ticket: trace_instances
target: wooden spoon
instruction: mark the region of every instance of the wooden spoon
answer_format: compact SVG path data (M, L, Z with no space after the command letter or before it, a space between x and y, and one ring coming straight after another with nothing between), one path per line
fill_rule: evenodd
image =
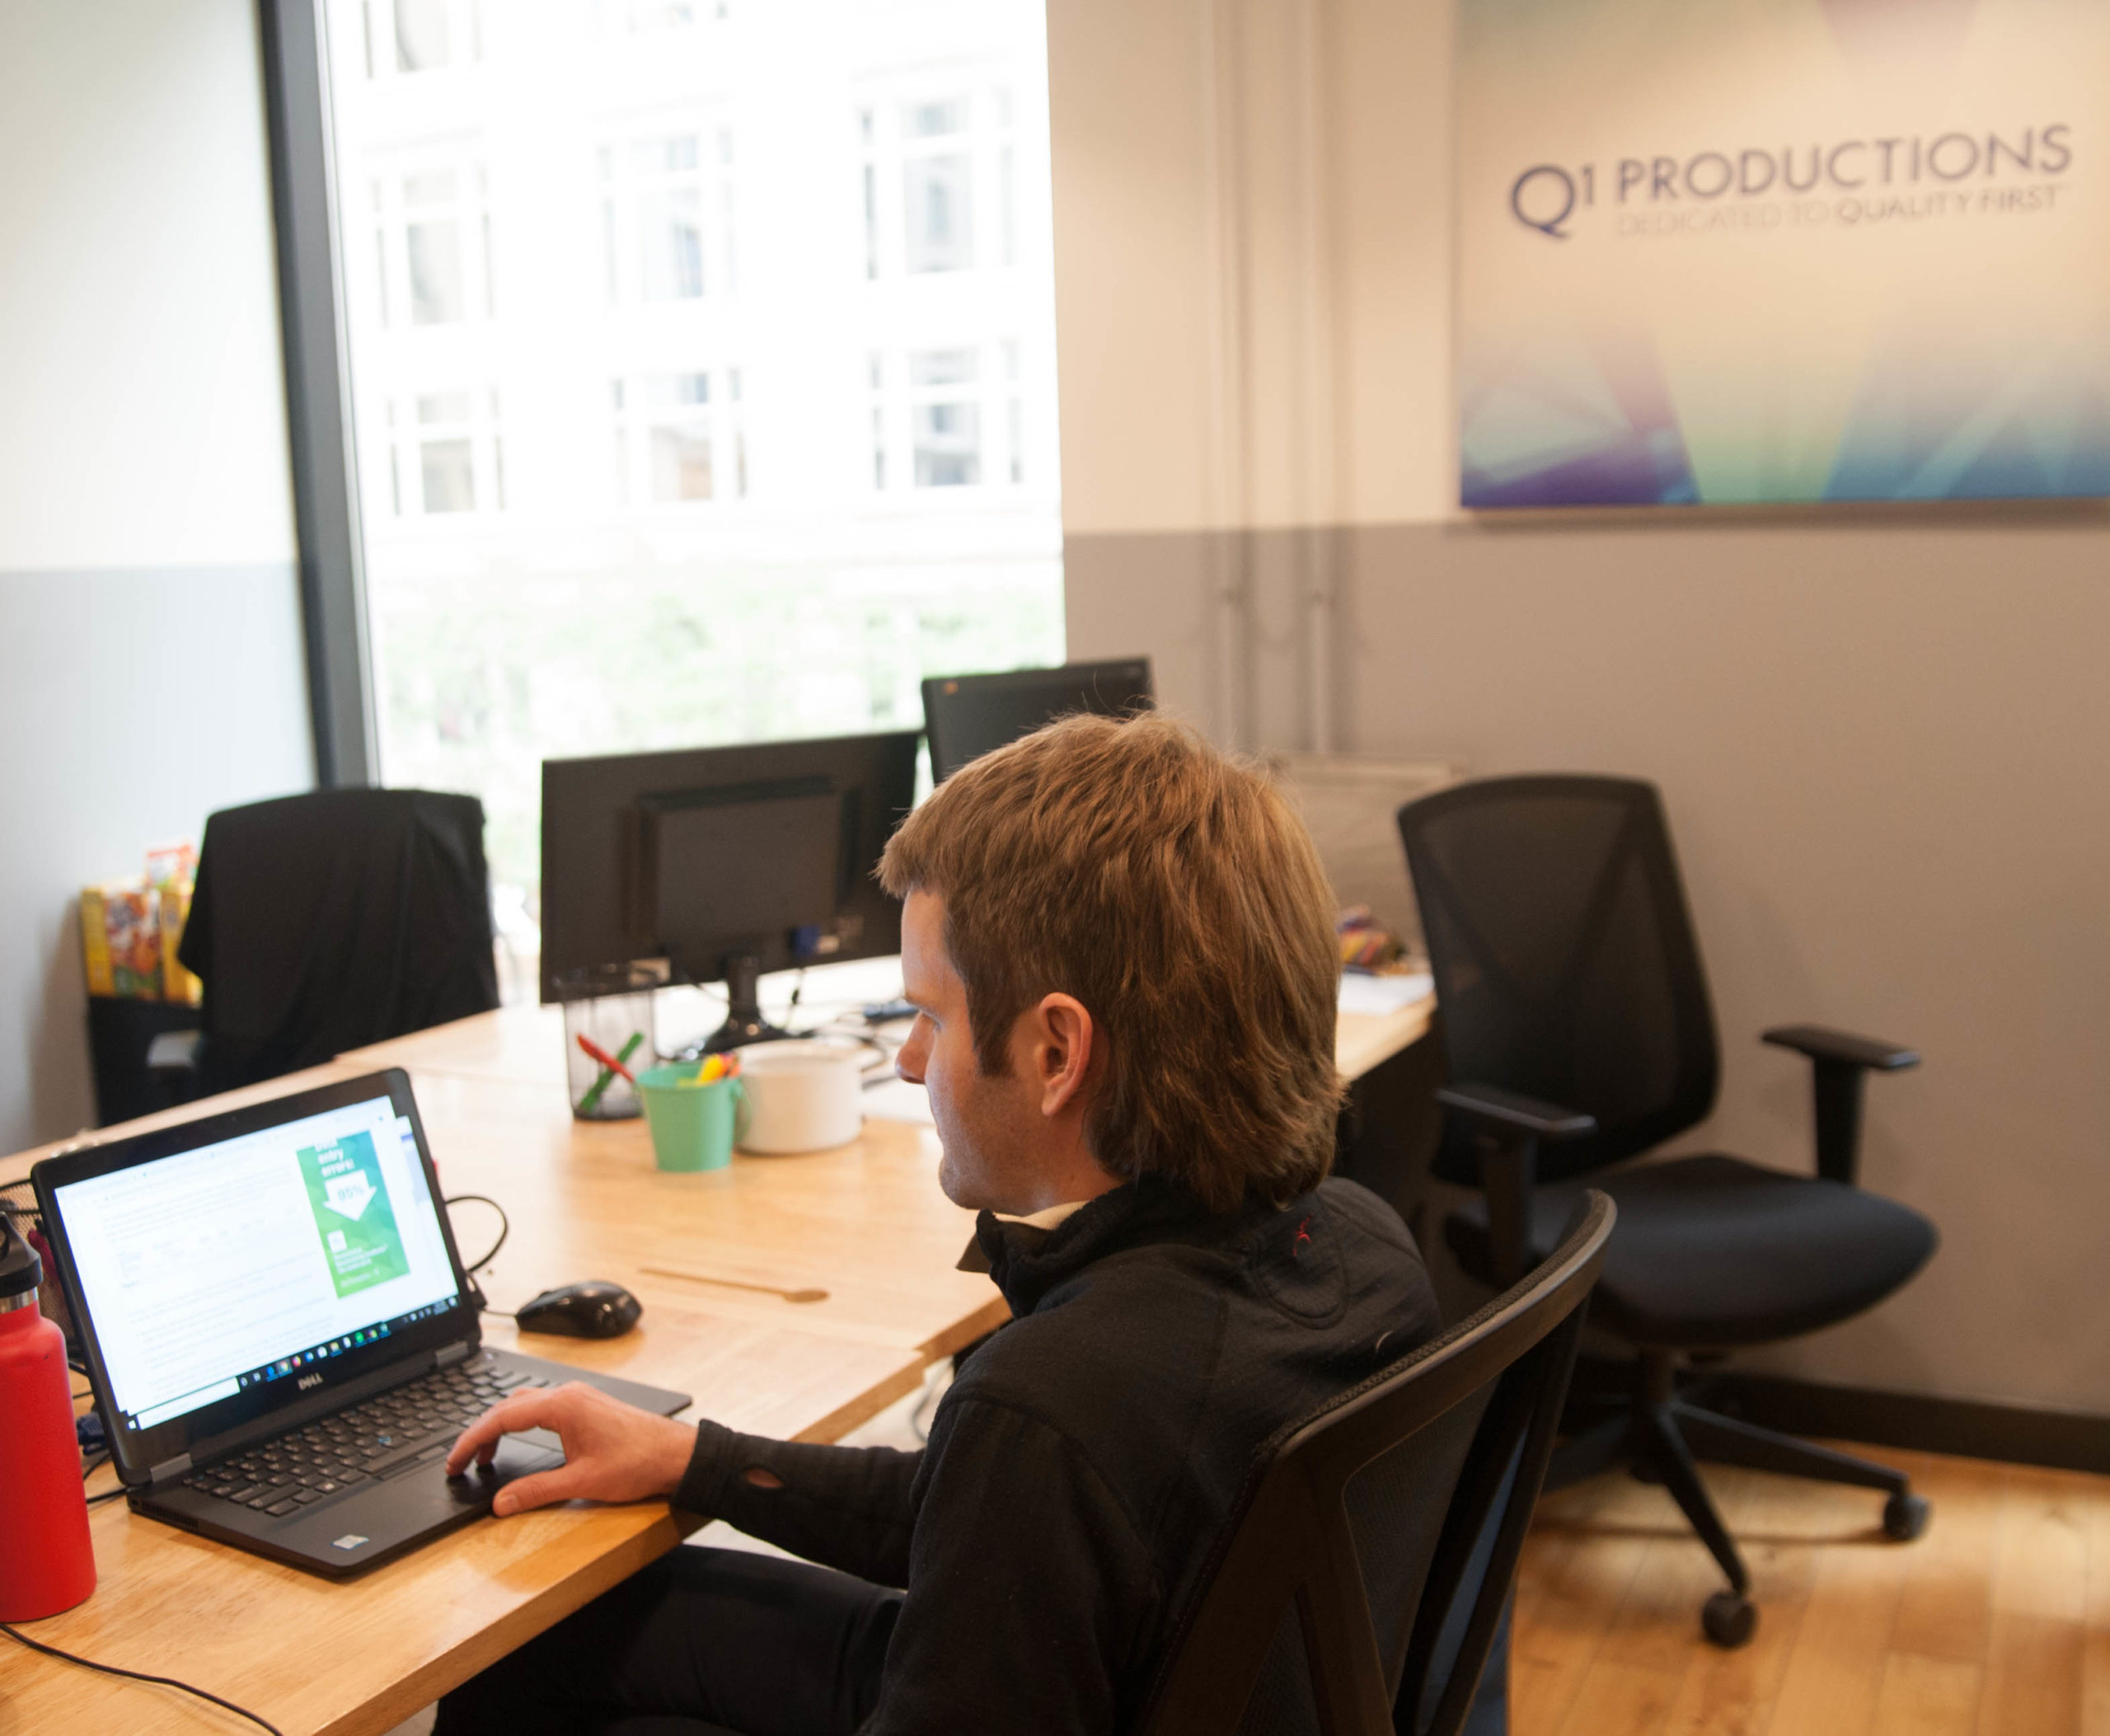
M639 1269L646 1274L719 1286L740 1288L777 1296L794 1303L814 1303L828 1300L829 1292L818 1288L790 1289L759 1283L726 1279L692 1271L644 1264Z

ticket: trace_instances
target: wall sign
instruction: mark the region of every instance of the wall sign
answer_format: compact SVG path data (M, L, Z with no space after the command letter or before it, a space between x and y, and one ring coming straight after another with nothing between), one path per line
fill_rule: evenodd
M1459 0L1459 210L1456 326L1462 504L1473 509L2110 495L2110 0Z

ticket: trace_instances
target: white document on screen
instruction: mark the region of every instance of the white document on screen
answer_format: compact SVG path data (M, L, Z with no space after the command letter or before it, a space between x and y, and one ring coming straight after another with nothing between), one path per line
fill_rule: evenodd
M452 1296L453 1277L413 1138L384 1096L59 1189L58 1202L119 1409L145 1420L177 1415L225 1394L234 1377L306 1349Z

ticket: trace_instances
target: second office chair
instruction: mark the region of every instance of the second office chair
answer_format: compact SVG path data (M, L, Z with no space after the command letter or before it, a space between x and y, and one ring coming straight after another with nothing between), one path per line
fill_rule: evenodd
M1720 1065L1707 988L1658 795L1648 783L1606 777L1543 776L1475 781L1406 805L1398 815L1434 975L1451 1086L1440 1094L1451 1114L1437 1175L1484 1191L1446 1222L1446 1240L1470 1274L1502 1288L1550 1252L1587 1178L1615 1199L1619 1215L1590 1320L1637 1349L1636 1391L1625 1414L1568 1443L1548 1486L1625 1461L1663 1482L1730 1582L1703 1610L1704 1631L1718 1645L1741 1645L1756 1624L1746 1568L1696 1470L1698 1457L1885 1491L1884 1529L1895 1538L1917 1535L1927 1511L1902 1473L1722 1415L1679 1395L1676 1375L1683 1356L1781 1340L1850 1318L1895 1292L1931 1256L1936 1232L1920 1214L1855 1185L1863 1076L1917 1064L1908 1049L1808 1025L1768 1030L1765 1040L1804 1053L1814 1066L1816 1174L1798 1175L1718 1153L1688 1156L1604 1172L1702 1122L1715 1104Z

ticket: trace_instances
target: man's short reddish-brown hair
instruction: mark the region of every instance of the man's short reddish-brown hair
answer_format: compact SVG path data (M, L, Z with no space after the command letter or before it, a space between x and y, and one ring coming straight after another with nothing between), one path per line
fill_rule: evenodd
M1065 718L961 768L907 819L888 845L878 874L894 897L922 889L944 899L945 945L965 987L978 1064L988 1074L1007 1069L1009 1037L1019 1016L1050 992L1071 993L1090 1011L1104 1044L1086 1105L1086 1137L1100 1166L1127 1179L1155 1172L1176 1179L1217 1211L1254 1197L1281 1204L1317 1184L1331 1165L1340 1089L1334 1059L1339 969L1330 889L1307 832L1283 797L1258 771L1221 754L1190 726L1157 713L1124 720L1082 715Z

